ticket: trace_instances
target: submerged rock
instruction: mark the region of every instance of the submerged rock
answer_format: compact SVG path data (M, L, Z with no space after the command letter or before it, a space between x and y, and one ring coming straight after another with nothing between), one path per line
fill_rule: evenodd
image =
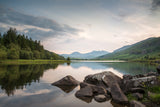
M52 85L59 86L77 86L79 83L79 81L78 81L74 78L71 76L69 75L61 79L60 80L53 83L52 84Z

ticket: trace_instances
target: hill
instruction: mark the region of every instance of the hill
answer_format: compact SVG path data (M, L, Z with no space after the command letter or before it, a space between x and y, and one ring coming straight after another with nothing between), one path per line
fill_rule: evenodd
M101 57L97 57L97 59L107 59L112 60L110 59L115 60L149 60L160 59L160 37L152 37L134 44L132 45L125 46L117 50L116 50L112 53L100 56Z
M70 54L60 54L66 58L69 57L73 59L90 59L98 57L102 55L108 54L110 52L104 51L94 51L86 53L74 52Z
M44 49L40 42L41 41L33 40L31 39L33 38L28 38L28 36L22 35L17 33L16 29L11 28L6 32L2 36L0 32L0 59L47 59L60 60L64 60L64 57L60 56L57 54Z

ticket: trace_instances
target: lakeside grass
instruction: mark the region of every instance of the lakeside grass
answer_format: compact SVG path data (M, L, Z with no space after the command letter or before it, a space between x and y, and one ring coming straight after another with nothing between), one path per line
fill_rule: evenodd
M41 59L31 60L17 59L19 60L2 60L1 59L0 64L13 64L18 65L16 64L20 65L31 64L48 64L61 63L70 63L70 61L64 60L45 60Z

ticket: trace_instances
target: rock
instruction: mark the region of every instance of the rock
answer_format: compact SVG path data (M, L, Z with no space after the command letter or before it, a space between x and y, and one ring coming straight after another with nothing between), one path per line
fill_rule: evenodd
M129 80L133 78L132 77L131 75L123 75L123 79L125 80Z
M142 100L143 98L143 94L137 93L132 93L132 97L133 95L136 99L137 97L137 100Z
M107 94L107 92L103 87L90 84L82 82L81 84L80 82L80 90L76 92L75 96L76 95L78 97L92 97L99 94L105 94L103 95Z
M88 86L92 88L92 91L94 95L99 94L107 94L107 92L102 86L98 86L86 83L82 82L80 84L80 88L84 88Z
M60 80L53 83L52 84L52 85L59 86L77 86L79 83L77 80L72 77L72 76L69 75L65 77Z
M111 72L107 71L99 73L93 75L89 75L85 77L84 82L91 84L92 84L104 87L105 88L107 88L106 84L105 86L102 80L102 78L106 75L112 75L112 76L114 79L114 81L115 79L120 86L122 82L122 79Z
M124 104L128 104L128 99L127 98L122 91L118 83L117 78L116 80L114 74L109 75L111 74L109 73L102 78L102 79L105 84L109 87L110 87L112 99L115 103Z
M107 101L111 99L111 95L105 94Z
M146 74L148 75L146 76L157 76L157 72L150 72Z
M77 98L87 103L93 102L92 101L93 98L91 97L77 97L76 95Z
M145 92L146 91L142 88L132 88L128 90L130 91L128 92L135 93L139 93L144 94Z
M100 102L105 102L107 99L105 95L96 95L98 96L94 96L95 101Z
M87 87L82 88L76 92L75 96L78 97L93 97L93 91L91 87L89 86L85 86Z
M134 100L130 102L130 107L147 107L145 105L137 101Z
M156 68L158 73L160 74L160 65Z
M144 84L148 83L146 84L152 84L154 80L155 82L157 78L155 77L157 76L146 76L148 77L135 78L135 77L129 80L123 80L123 87L122 87L124 92L127 93L129 91L130 91L131 88L143 87L143 83Z

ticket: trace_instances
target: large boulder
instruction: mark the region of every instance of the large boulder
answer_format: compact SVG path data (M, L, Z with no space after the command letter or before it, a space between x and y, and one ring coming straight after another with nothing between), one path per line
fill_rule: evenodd
M60 80L53 83L52 84L52 85L59 86L77 86L80 82L76 80L76 79L69 75L61 79Z
M85 77L84 82L91 84L92 84L104 87L105 88L109 87L107 85L106 87L106 83L105 85L102 79L105 75L112 75L112 76L117 83L121 86L122 80L122 79L113 73L109 71L104 71L106 72L96 73L98 74L89 75Z
M130 102L130 107L147 107L145 105L140 102L134 100Z
M115 103L124 104L128 104L128 99L127 98L121 89L116 78L114 77L116 77L113 73L109 73L102 78L102 79L105 84L110 88L111 92L112 99Z

